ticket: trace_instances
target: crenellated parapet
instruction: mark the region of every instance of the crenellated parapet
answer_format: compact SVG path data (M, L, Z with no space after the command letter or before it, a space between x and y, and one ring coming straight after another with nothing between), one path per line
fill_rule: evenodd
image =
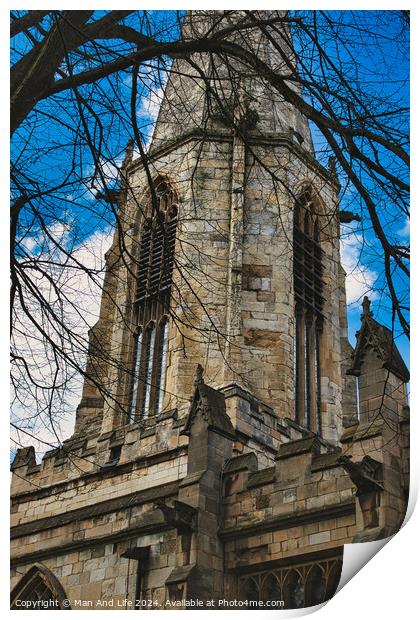
M20 450L13 463L12 565L27 567L38 557L61 578L67 592L81 592L90 597L96 588L77 579L77 589L72 589L74 567L81 561L88 575L102 575L102 567L111 574L115 562L132 576L149 575L145 592L157 597L161 608L194 597L248 597L251 584L265 584L272 574L283 579L284 595L292 607L304 599L311 605L332 595L339 580L343 545L351 542L380 539L396 531L404 514L404 486L407 474L406 409L400 425L404 439L400 467L394 445L387 445L384 424L363 421L345 430L340 447L286 418L280 423L270 407L236 384L218 390L205 384L202 366L198 368L191 403L179 411L170 410L140 424L126 425L98 435L74 437L59 450L50 451L38 466L32 449ZM55 562L63 552L69 558L65 574Z

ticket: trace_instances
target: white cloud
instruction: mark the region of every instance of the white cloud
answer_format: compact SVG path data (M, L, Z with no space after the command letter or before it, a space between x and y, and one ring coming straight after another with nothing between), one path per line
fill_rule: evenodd
M138 114L145 114L149 118L150 122L154 124L156 121L160 108L164 94L164 87L159 87L155 88L151 87L146 96L142 98Z
M20 239L20 243L21 247L29 254L31 254L34 250L37 244L37 240L32 236L29 237Z
M409 238L410 234L410 221L408 217L407 217L405 221L404 226L396 231L397 235L405 239Z
M68 240L71 230L71 224L67 222L56 222L48 227L48 231L51 237L57 242L61 244L67 245Z
M110 159L100 158L97 167L93 164L87 166L85 174L85 180L89 185L92 183L96 186L103 188L103 183L102 179L104 179L106 186L113 186L118 177L119 172L123 161L123 155L114 159ZM88 193L90 193L89 189Z
M341 263L347 275L346 280L346 287L347 303L350 305L354 303L360 303L364 296L367 295L372 299L376 299L377 295L373 288L378 276L376 272L361 262L361 254L363 246L363 237L355 233L350 233L342 236L341 243Z
M146 94L141 99L138 111L138 115L147 117L150 122L154 124L157 118L164 95L164 92L168 77L168 73L160 70L156 67L148 66L139 77L139 80L146 90Z
M110 182L116 180L119 173L120 168L123 161L123 156L114 160L107 160L101 159L99 163L101 169L106 181Z
M150 146L153 135L154 129L164 95L165 88L168 77L168 72L159 72L157 68L149 67L143 73L140 77L140 79L146 89L146 93L141 99L137 114L143 125L143 133L146 137L144 148L147 153ZM135 149L133 155L133 159L139 157L139 152ZM145 122L147 126L147 135L144 129Z
M12 430L12 440L18 445L34 445L37 452L42 453L50 448L44 442L55 445L73 433L75 410L80 399L83 383L82 377L69 365L61 363L59 378L63 385L57 392L53 410L55 433L51 426L47 395L48 391L34 387L34 382L46 386L51 385L56 367L52 349L20 308L14 323L14 343L17 350L24 358L34 380L25 384L25 373L15 369L14 378L20 385L17 393L13 393L12 421L37 437L38 441L23 432ZM33 270L27 273L48 301L57 316L61 317L72 334L71 338L62 338L62 349L76 358L79 365L83 366L86 358L84 350L88 331L98 320L105 262L104 255L112 242L112 230L96 232L72 249L72 260L64 261L64 256L52 241L44 242L40 251L40 238L31 238L26 241L26 248L39 248L35 258L41 265L43 260L54 259L52 263L60 263L59 267L45 263L44 267L53 280L53 284ZM49 324L48 317L28 291L24 291L24 299L32 314L46 332L51 334L56 342L60 340L60 332ZM71 228L69 224L55 224L49 228L50 235L66 248L71 244ZM58 298L54 285L61 291ZM78 262L83 268L78 267Z

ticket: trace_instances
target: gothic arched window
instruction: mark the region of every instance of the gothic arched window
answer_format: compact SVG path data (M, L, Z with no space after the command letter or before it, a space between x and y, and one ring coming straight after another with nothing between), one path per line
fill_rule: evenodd
M326 591L325 600L331 599L334 595L338 587L341 578L342 568L342 559L336 559L331 565L330 563L326 587Z
M295 609L304 607L305 599L305 590L303 577L299 571L295 569L290 569L286 575L283 584L283 598L286 609Z
M66 594L60 583L53 573L47 568L41 564L35 564L21 579L11 592L10 608L13 610L32 609L46 610L50 609L69 609L69 605L63 605L63 601L68 601Z
M267 607L268 608L273 608L273 602L282 601L282 595L281 588L279 582L274 573L270 573L265 577L261 590L261 596L262 600Z
M321 433L321 388L320 343L323 321L323 270L322 251L320 243L319 226L314 205L308 190L301 197L296 203L294 215L293 244L295 319L294 354L295 418L299 424L310 430Z
M260 590L259 586L257 582L254 578L250 577L242 581L241 594L240 598L244 601L248 601L248 603L258 603L260 599Z
M132 378L128 411L130 419L156 414L162 410L166 373L169 333L168 313L170 302L178 212L176 196L166 182L160 180L155 185L154 192L156 200L151 201L150 215L144 221L141 237L134 307L136 329L133 336L132 353Z
M271 568L257 573L239 576L238 591L241 599L258 603L267 608L282 607L286 609L294 609L317 605L331 598L336 590L340 580L342 561L342 555L338 557L319 559L314 562L309 561L292 566L285 565ZM281 602L281 605L274 605Z
M311 567L307 576L306 581L305 606L310 607L322 603L325 599L326 581L324 571L320 565L316 564Z

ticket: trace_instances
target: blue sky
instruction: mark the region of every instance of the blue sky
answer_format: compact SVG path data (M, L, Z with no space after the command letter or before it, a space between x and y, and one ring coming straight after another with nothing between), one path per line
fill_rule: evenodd
M346 77L354 88L360 90L376 115L386 112L389 106L409 106L409 67L408 46L396 46L392 39L400 33L401 24L397 12L383 11L329 11L325 15L341 22L341 28L338 33L347 42L345 47L337 38L324 36L324 47L331 59L345 68ZM392 324L390 299L384 292L384 271L382 250L372 228L367 210L355 189L347 183L345 175L338 173L342 185L340 209L353 211L361 216L362 222L342 227L342 260L351 281L356 274L358 280L372 285L372 290L368 294L372 301L372 309L377 319L391 328ZM360 170L360 176L378 206L380 220L391 241L401 245L409 244L409 224L407 218L364 172ZM360 324L360 300L349 294L351 302L348 307L349 335L350 340L354 345L354 335ZM385 149L379 147L377 155L387 170L408 181L408 171L401 169L395 157L391 157ZM408 365L409 363L409 344L397 321L394 326L394 337ZM318 128L311 126L317 155L321 162L326 165L325 141ZM408 281L396 280L397 291L405 293L404 301L409 305ZM409 114L402 114L393 119L395 125L408 130ZM310 68L319 80L323 78L315 60ZM364 150L371 156L373 151L364 142ZM300 41L295 39L299 54ZM305 57L305 49L301 48Z
M388 19L383 11L356 12L373 31L362 34L352 27L354 16L351 12L341 12L343 28L347 28L351 44L346 52L333 38L325 44L333 59L340 53L341 61L352 67L354 77L372 97L381 97L388 102L403 100L408 101L408 86L402 81L408 74L408 60L404 50L396 50L391 39L397 28L396 22ZM22 127L12 141L12 157L28 168L41 186L49 186L65 179L69 169L69 163L74 156L74 122L76 103L72 95L66 92L56 98L39 104L35 123L30 128ZM107 231L113 223L113 215L106 203L95 200L94 196L101 183L86 145L82 145L76 154L79 180L75 183L71 180L40 204L47 223L52 226L62 221L67 223L71 234L66 235L66 243L78 245L95 233ZM383 287L383 269L379 246L369 224L369 219L356 192L346 185L346 179L341 177L343 187L341 208L361 214L362 222L343 229L348 254L358 271L361 263L363 275L376 291L372 295L373 309L379 320L390 326L389 301L380 291ZM120 76L118 87L119 100L113 100L119 111L118 116L106 112L102 103L111 96L111 90L115 85L112 80L104 79L99 85L83 87L82 91L95 108L97 98L102 94L103 100L98 104L104 129L101 167L111 186L115 183L116 171L115 164L121 164L127 142L131 135L129 115L130 74L130 69ZM154 62L141 69L144 81L155 79L155 96L138 101L138 121L146 144L149 139L162 93L162 87L170 62L164 58L161 71ZM372 186L372 190L381 205L381 218L394 232L401 243L408 243L407 221L393 210L393 205ZM163 41L176 36L179 27L172 11L149 11L147 15L149 22L159 33ZM22 221L22 233L26 227L31 252L41 251L41 246L37 246L41 237L33 223L32 215L27 212L27 219ZM350 340L359 326L360 304L358 300L349 306L349 330ZM325 144L319 133L313 128L314 141L320 161L325 162ZM408 344L397 325L395 332L399 347L408 363ZM141 17L134 16L129 19L134 27L141 28L147 33L148 25ZM382 37L379 42L374 29L379 22L384 33L388 24L390 38ZM31 150L21 154L21 146L31 131ZM17 40L17 52L23 52L27 43L23 37ZM86 110L87 121L94 135L94 120ZM363 237L363 248L359 258L357 241ZM139 80L139 95L147 93L140 78ZM392 171L394 163L389 157L386 163ZM355 56L358 64L351 66ZM335 18L339 15L333 12L329 14ZM52 114L59 121L51 121ZM385 66L387 79L383 79Z

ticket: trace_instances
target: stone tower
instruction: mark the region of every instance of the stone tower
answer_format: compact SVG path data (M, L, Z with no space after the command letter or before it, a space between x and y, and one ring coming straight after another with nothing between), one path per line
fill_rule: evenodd
M102 432L121 425L130 406L131 373L121 373L121 368L129 369L133 353L131 344L138 322L135 317L136 279L142 234L150 213L150 182L169 187L177 206L177 227L164 398L162 410L177 408L191 397L191 379L198 363L203 365L207 382L218 389L237 385L275 411L276 419L295 418L312 430L321 429L324 437L336 442L342 425L341 396L341 333L347 329L338 309L345 304L344 289L338 286L340 268L337 199L338 184L335 174L319 165L315 158L308 124L301 114L258 76L242 70L238 63L210 65L208 55L195 55L191 64L177 60L168 82L149 152L150 168L147 175L140 157L124 167L129 190L122 201L120 218L125 228L124 241L133 259L128 275L126 264L118 260L118 237L107 261L113 274L112 299L105 293L107 308L95 330L105 333L104 344L115 360L114 369L106 369L110 394L103 413ZM323 298L319 334L319 376L307 380L319 382L320 403L312 403L309 423L295 413L295 308L293 286L293 234L295 206L300 201L312 206L317 220L322 266L319 296ZM250 31L248 46L279 72L285 65L277 48L259 32ZM188 15L183 33L186 38L211 25L215 12ZM275 42L289 59L292 53L286 31ZM78 425L90 418L89 406L79 410ZM97 403L88 385L83 404ZM238 15L223 19L220 28L227 27ZM312 249L302 247L302 262ZM304 264L308 278L313 265Z
M396 531L403 517L407 490L407 411L403 386L409 377L401 359L385 366L393 381L386 405L392 412L394 441L382 439L389 431L377 393L389 377L372 384L387 355L396 358L387 330L366 315L354 355L347 339L344 278L339 255L338 183L333 167L325 170L316 159L306 119L255 71L244 71L239 61L224 62L205 53L174 61L147 157L148 167L128 149L123 166L118 229L109 253L99 320L91 332L88 371L73 437L36 465L32 448L19 451L13 465L14 529L14 606L19 597L40 600L42 587L62 604L64 593L72 602L106 600L132 608L140 599L153 601L154 608L188 607L187 601L232 600L237 598L266 605L268 600L284 601L287 608L314 605L332 595L339 579L343 545L358 536L365 541ZM293 70L295 59L286 27L269 33L257 28L247 31L247 46L280 74ZM187 39L210 28L228 28L244 16L239 12L201 11L186 15L182 36ZM370 418L356 416L355 375L375 405Z

